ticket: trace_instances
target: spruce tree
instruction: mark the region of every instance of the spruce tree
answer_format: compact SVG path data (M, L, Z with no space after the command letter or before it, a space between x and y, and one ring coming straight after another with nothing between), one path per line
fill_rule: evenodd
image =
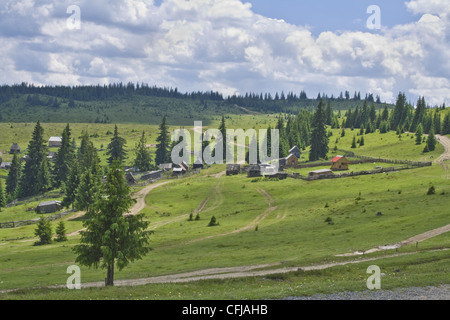
M52 243L52 229L51 225L50 220L49 220L45 218L40 218L34 233L39 239L39 241L34 243L36 244L34 245L43 245Z
M426 144L428 151L430 151L430 152L435 150L437 142L435 136L434 128L431 128L430 132L427 139Z
M62 134L62 141L61 146L58 150L55 157L53 173L54 177L54 181L55 187L61 186L61 183L66 181L69 175L70 169L74 161L75 154L72 145L71 136L71 132L69 124L67 124Z
M12 163L6 179L6 193L10 196L15 197L16 193L19 183L20 179L22 162L17 153L18 152L14 152Z
M33 195L40 189L38 186L38 174L41 164L43 160L47 155L47 148L46 143L43 137L44 131L38 120L33 132L32 139L29 143L28 148L27 160L26 160L19 184L19 197L25 197Z
M167 125L166 122L166 116L164 116L161 123L159 127L159 135L157 138L157 148L155 158L156 165L158 165L171 162L171 154L169 149L170 145L170 138Z
M90 219L84 221L85 231L81 231L80 245L75 246L74 250L77 255L76 262L89 267L107 269L107 276L105 280L105 286L114 286L114 272L116 264L120 271L131 262L140 259L151 250L148 246L150 233L146 231L149 222L143 220L144 214L134 215L125 215L135 201L131 197L131 191L125 179L125 174L117 160L115 161L110 168L104 185L102 189L102 195L90 209L89 213Z
M137 170L142 172L151 170L152 168L152 158L150 152L147 147L147 140L146 142L145 132L143 132L141 138L137 144L136 147L136 157L134 161L134 166Z
M309 155L309 160L314 161L318 160L322 158L326 158L328 151L328 142L329 140L326 129L326 115L323 108L323 101L321 100L314 115L312 125L313 128L311 138L311 147Z
M444 135L450 134L450 113L447 113L444 118L444 120L442 124L441 134Z
M92 173L93 172L89 170L80 176L80 181L77 188L75 192L75 199L73 204L76 209L82 211L89 211L92 205L97 201L100 196L99 193L99 189L101 186L101 182L96 175Z
M38 172L37 177L37 183L35 187L35 194L42 194L50 190L52 186L51 177L50 171L47 158L45 157L44 157L41 162Z
M124 138L119 136L118 129L117 125L116 125L114 130L114 134L107 148L107 150L106 154L109 155L108 162L110 165L114 160L118 160L122 165L123 162L126 158L126 153L127 153L125 149L126 141Z
M71 206L73 207L75 202L76 194L80 181L80 176L78 166L76 163L72 165L67 181L63 184L64 196L62 201L62 205L67 208Z
M419 123L416 130L415 137L416 135L416 140L415 140L417 145L420 145L422 142L423 130L422 125L423 124Z
M351 148L356 148L357 147L356 144L356 138L354 135L352 142Z
M55 240L55 241L60 242L62 242L67 241L66 230L65 226L64 221L60 221L57 226L56 230L56 234L57 236Z
M0 211L5 207L7 203L6 202L5 191L4 191L2 179L0 179Z

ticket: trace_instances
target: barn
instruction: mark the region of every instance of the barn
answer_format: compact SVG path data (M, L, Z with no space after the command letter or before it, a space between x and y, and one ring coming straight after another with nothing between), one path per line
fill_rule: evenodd
M289 153L293 155L298 159L300 158L301 154L301 150L296 146L295 146L289 150Z
M18 155L21 151L21 150L20 146L16 143L13 143L13 144L10 148L10 154L14 154L16 151Z
M248 177L260 177L262 176L261 171L260 165L254 164L253 166L252 164L248 170Z
M233 175L237 175L239 174L241 169L239 164L227 164L226 175L228 176Z
M48 142L49 143L49 147L54 147L58 148L61 147L62 143L62 137L57 137L54 136L50 137L50 138Z
M336 171L350 170L349 169L349 163L348 159L344 156L337 156L331 160L331 170Z
M333 175L333 173L331 169L319 169L321 170L317 170L309 172L309 177L314 178L318 178L324 176L328 176Z
M62 206L60 201L59 201L53 200L55 201L48 201L39 203L39 204L36 208L36 212L40 214L45 213L54 213L58 211L62 210Z
M162 170L158 170L160 171L156 171L145 173L145 174L141 176L141 180L157 180L162 178Z
M299 160L297 156L293 154L290 154L288 157L284 158L284 166L285 168L289 168L294 167L298 165L298 160Z

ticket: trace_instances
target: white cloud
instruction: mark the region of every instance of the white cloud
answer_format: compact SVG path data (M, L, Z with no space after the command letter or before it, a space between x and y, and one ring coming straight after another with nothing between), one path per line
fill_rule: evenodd
M225 94L274 91L299 92L305 89L311 97L321 92L338 95L340 91L351 90L374 93L390 101L394 100L400 90L412 95L411 100L424 93L429 101L450 101L449 82L443 80L450 79L450 28L448 0L412 0L406 3L407 9L418 15L417 22L398 26L375 33L367 32L324 32L315 37L306 26L295 26L282 20L270 19L254 13L250 4L235 0L165 0L161 6L155 6L152 0L96 1L78 0L81 11L81 30L67 29L67 7L74 2L70 0L16 0L0 4L0 82L7 83L24 81L55 85L60 84L106 83L110 81L135 82L147 82L152 85L178 87L180 91L219 90Z

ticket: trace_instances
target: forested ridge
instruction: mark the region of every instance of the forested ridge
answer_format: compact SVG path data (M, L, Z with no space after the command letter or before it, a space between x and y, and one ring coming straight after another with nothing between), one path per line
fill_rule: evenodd
M0 121L7 122L26 122L33 121L54 122L119 123L140 123L159 124L163 116L167 116L169 124L184 125L192 124L194 120L202 119L206 123L215 116L226 114L236 114L249 112L270 113L286 113L296 115L303 109L314 110L321 99L331 102L334 110L345 110L363 106L364 101L373 105L379 110L387 104L382 103L379 97L372 94L367 94L363 97L358 91L351 95L349 91L342 92L337 98L323 93L313 98L307 96L306 91L269 94L271 93L248 93L224 97L221 93L212 91L181 92L176 88L163 88L146 84L132 83L125 84L121 83L105 85L65 86L38 86L26 83L21 84L0 86Z

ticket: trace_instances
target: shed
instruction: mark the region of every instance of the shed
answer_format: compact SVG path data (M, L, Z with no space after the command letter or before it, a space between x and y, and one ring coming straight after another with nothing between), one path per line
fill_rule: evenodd
M238 175L240 172L241 168L239 164L227 164L226 174L227 176L232 175Z
M164 163L166 164L161 164L160 163L159 168L164 171L168 171L172 170L173 164L171 163Z
M1 162L0 165L0 169L2 169L9 170L11 167L11 162Z
M294 167L298 165L298 161L299 159L296 155L292 154L291 153L288 157L284 158L284 167L287 168Z
M251 165L248 171L248 177L261 177L261 169L260 165L254 164L255 165Z
M48 201L39 203L39 204L36 208L36 212L40 214L45 213L53 213L62 210L62 206L60 201L52 200L54 201Z
M137 183L137 182L134 176L131 172L126 172L125 177L127 181L128 184L133 185Z
M293 155L299 159L301 155L301 150L296 146L295 146L289 150L289 153Z
M321 170L317 170L309 172L309 177L315 177L328 176L333 175L333 173L331 169L319 169Z
M61 147L62 143L62 137L58 137L52 136L51 138L50 136L49 143L49 147Z
M141 180L157 180L162 178L162 170L158 170L160 171L154 171L146 173L145 174L141 176Z
M16 152L19 154L21 152L21 148L20 147L17 143L13 143L13 144L10 148L10 154L14 154Z
M56 152L50 151L47 156L47 159L52 160L54 160L56 157Z
M344 156L337 156L331 160L331 170L336 171L348 170L349 168L349 163L348 159Z
M200 160L195 161L193 165L193 169L203 169L204 167L203 161L199 159Z

